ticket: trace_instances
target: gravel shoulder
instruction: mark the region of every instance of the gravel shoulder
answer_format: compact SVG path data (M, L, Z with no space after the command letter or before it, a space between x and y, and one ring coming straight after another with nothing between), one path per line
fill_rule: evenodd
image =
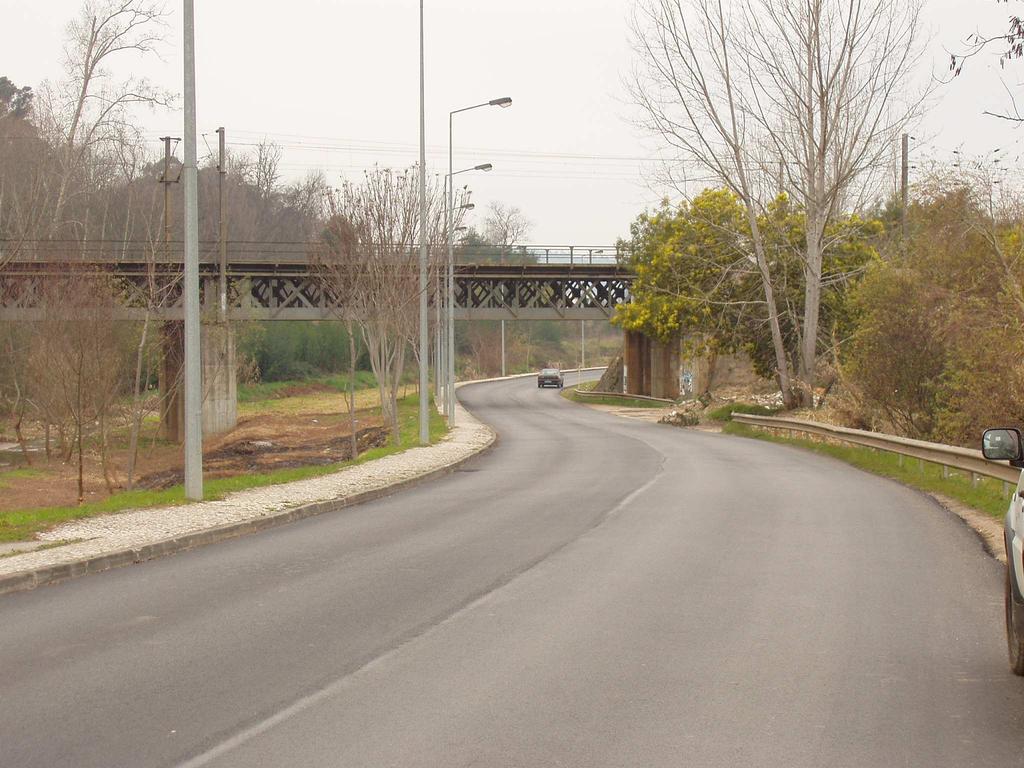
M497 438L493 430L464 409L457 406L455 426L444 440L433 446L415 448L320 477L233 493L221 500L119 513L68 522L40 535L34 550L0 556L0 593L35 587L67 578L176 552L315 514L331 511L368 498L375 498L453 468L490 447Z

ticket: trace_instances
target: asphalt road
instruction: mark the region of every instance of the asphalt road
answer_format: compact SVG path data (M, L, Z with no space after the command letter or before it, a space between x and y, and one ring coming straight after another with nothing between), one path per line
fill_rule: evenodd
M1001 570L958 520L916 492L802 451L741 439L633 422L591 411L520 380L463 388L461 399L500 433L499 445L455 474L380 501L181 555L0 599L0 766L130 766L644 766L1024 766L1024 682L1007 671L1001 624Z

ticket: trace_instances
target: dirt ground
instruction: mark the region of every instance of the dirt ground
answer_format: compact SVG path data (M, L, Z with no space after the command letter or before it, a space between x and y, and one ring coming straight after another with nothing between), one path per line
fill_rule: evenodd
M204 440L204 473L207 478L218 478L304 466L334 464L351 458L350 421L341 395L312 386L291 388L272 400L240 404L239 424L232 432ZM56 453L48 461L37 440L33 440L32 467L26 467L19 453L0 453L0 511L55 506L75 505L77 501L77 458L65 464ZM160 489L181 483L183 479L183 447L152 440L154 428L149 428L139 451L135 488ZM365 392L357 399L356 426L359 453L384 444L388 436L382 426L379 414L371 405L373 393ZM109 496L99 460L87 453L84 467L86 501L99 501ZM116 490L126 489L127 449L111 452Z

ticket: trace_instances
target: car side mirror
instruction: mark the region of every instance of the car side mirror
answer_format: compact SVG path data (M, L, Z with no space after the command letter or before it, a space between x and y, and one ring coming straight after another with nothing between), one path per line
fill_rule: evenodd
M1000 429L991 429L984 432L982 443L982 452L985 458L994 461L1008 461L1012 466L1024 468L1024 444L1020 430L1013 428L1002 428Z

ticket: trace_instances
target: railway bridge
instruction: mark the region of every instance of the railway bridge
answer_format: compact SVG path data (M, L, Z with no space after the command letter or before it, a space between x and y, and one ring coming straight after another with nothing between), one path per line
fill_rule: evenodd
M337 317L337 301L325 288L309 258L312 243L228 242L224 259L219 258L217 242L203 242L200 248L200 288L203 311L202 342L204 433L213 434L232 428L237 419L233 322L331 320ZM610 320L618 305L629 301L633 276L614 247L524 245L499 251L492 246L458 249L454 273L454 315L456 320ZM127 320L155 319L161 323L164 345L161 388L178 379L182 358L182 244L96 243L48 241L27 245L0 242L0 321L38 321L54 309L47 306L47 285L59 279L103 276L117 280L122 298L117 314ZM636 334L626 334L625 357L633 374L628 390L638 394L664 394L672 391L671 376L660 373L670 352ZM182 436L182 398L168 397L171 404L164 415L165 435L172 440ZM222 279L226 290L226 317L219 312ZM157 304L151 300L156 285L162 296ZM668 390L657 382L665 378Z
M632 274L617 261L615 248L584 248L573 246L520 246L503 255L494 255L494 249L460 249L455 270L455 316L457 320L609 320L618 304L628 301ZM73 272L77 278L91 274L113 276L123 285L125 298L121 313L126 319L143 317L150 311L169 321L183 319L180 277L182 270L181 246L176 244L147 258L145 248L91 247L87 244L50 242L18 250L0 271L0 320L34 320L42 316L46 282ZM327 320L335 317L336 302L317 277L308 256L312 244L230 242L223 270L227 288L228 320ZM200 277L203 308L216 310L222 270L215 243L204 243L201 248ZM154 279L170 293L155 310L147 308L148 284Z

